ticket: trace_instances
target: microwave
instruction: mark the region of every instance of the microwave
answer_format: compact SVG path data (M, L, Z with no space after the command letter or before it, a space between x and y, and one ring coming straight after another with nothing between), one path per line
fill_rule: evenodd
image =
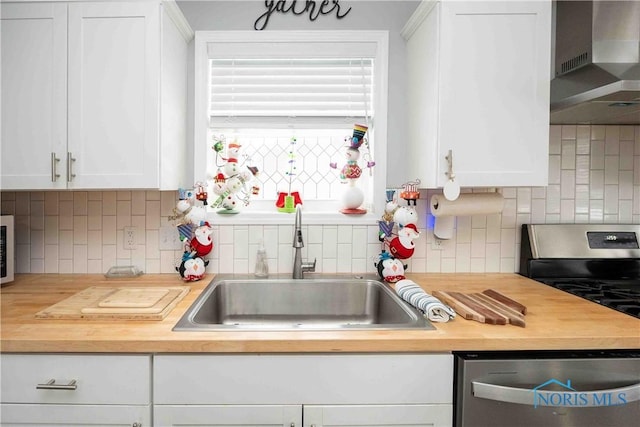
M2 215L0 218L0 285L14 281L15 253L14 220L14 217L10 215Z

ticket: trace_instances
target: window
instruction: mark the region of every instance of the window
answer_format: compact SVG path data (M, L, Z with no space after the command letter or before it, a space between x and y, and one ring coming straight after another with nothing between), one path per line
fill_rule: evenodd
M220 158L212 148L214 141L224 138L227 144L236 141L241 145L242 160L258 168L260 172L256 179L261 192L252 196L250 205L241 216L251 212L277 212L274 206L280 192L300 191L307 211L337 213L344 184L340 183L340 171L330 167L331 163L345 163L345 147L355 124L368 124L368 149L362 151L360 163L363 173L357 184L366 194L364 207L373 212L381 212L384 202L386 138L386 86L388 37L386 32L292 31L236 32L196 32L195 131L195 179L214 178L220 166Z

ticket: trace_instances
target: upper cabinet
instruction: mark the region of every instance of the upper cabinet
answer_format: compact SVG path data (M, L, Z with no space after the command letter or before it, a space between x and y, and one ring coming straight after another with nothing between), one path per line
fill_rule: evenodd
M2 3L2 189L175 189L184 184L186 169L187 48L190 29L169 16L178 8L167 8L161 1L125 2L87 2L62 3Z
M548 165L551 33L551 1L486 2L426 1L420 5L403 30L403 36L407 42L408 74L409 176L418 177L426 188L442 187L448 180L449 163L447 159L449 151L452 171L458 184L463 187L522 186L542 186L547 184Z

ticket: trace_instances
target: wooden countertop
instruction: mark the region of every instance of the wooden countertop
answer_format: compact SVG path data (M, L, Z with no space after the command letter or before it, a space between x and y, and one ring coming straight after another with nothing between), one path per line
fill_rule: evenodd
M433 323L437 330L347 331L238 332L234 331L206 332L172 332L172 328L213 277L209 276L198 282L188 283L192 290L163 321L87 320L52 320L35 318L35 313L76 293L91 286L172 286L185 284L176 274L158 275L144 275L135 279L107 279L101 275L18 275L15 282L4 286L0 291L1 305L1 329L0 352L105 352L142 353L220 353L353 352L447 352L461 350L636 349L640 349L640 320L552 288L515 274L427 274L408 274L429 293L437 289L464 292L476 292L492 288L524 304L528 309L525 328L508 325L487 325L457 317L448 323Z

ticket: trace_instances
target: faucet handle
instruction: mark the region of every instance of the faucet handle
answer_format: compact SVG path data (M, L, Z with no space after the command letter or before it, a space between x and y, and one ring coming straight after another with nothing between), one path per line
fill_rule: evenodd
M302 263L302 270L305 272L315 272L316 264L317 260L318 259L314 258L313 262L308 262Z

